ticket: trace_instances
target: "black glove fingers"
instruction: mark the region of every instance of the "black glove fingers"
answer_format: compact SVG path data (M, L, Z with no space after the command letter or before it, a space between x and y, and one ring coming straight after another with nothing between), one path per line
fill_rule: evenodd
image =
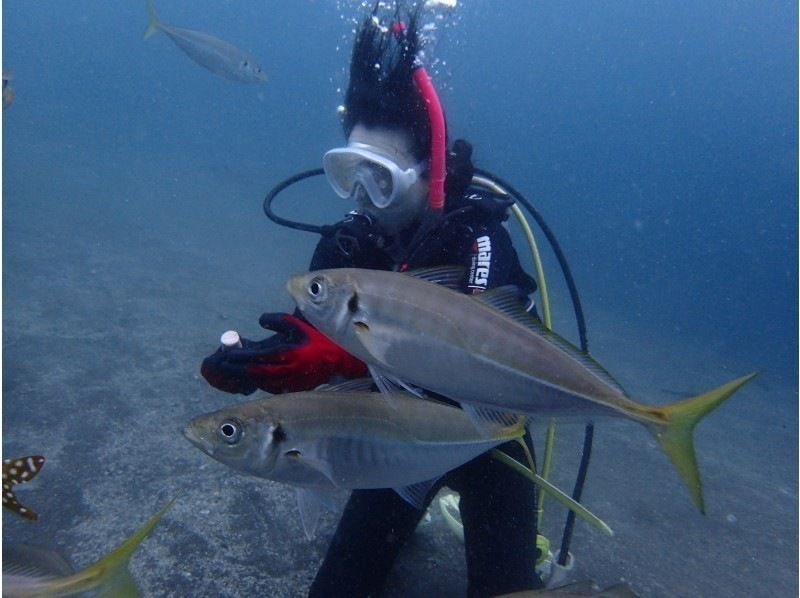
M296 329L295 324L289 320L285 319L287 314L280 312L268 312L262 314L259 319L259 324L262 328L280 333L288 333Z
M259 319L259 324L264 328L275 332L286 337L285 341L295 344L300 344L307 341L307 336L303 330L299 328L294 319L287 314L278 312L279 313L264 313Z

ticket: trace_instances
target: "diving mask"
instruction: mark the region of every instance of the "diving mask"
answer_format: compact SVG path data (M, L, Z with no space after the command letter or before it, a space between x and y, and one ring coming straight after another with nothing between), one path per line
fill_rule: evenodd
M414 167L404 170L390 159L375 152L370 145L353 142L346 147L333 149L325 153L323 159L323 169L332 188L342 198L352 197L358 185L366 192L374 206L380 209L388 207L409 190L426 168L426 161L421 162Z

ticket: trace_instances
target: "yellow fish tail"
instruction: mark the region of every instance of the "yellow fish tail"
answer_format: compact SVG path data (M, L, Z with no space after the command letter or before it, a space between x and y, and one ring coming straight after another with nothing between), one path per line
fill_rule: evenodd
M660 445L678 471L692 498L701 513L705 513L701 482L693 444L693 430L697 423L707 414L712 411L758 374L758 372L753 372L700 395L661 407L652 408L652 412L664 423L646 422L645 424L658 441Z
M144 32L143 38L146 40L154 34L161 28L161 24L156 13L152 0L146 0L149 20L148 25Z
M174 502L174 497L157 513L146 523L113 551L67 580L75 580L78 587L85 584L85 589L96 587L101 596L138 596L136 586L129 573L128 566L134 552ZM72 585L67 583L63 585Z

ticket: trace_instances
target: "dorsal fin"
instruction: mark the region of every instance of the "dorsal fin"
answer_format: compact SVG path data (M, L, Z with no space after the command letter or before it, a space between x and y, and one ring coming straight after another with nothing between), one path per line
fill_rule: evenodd
M610 373L591 357L567 340L548 329L536 318L526 311L520 301L516 285L506 285L488 290L480 294L472 296L474 300L482 303L501 313L516 322L532 330L569 355L609 385L627 397L627 394L620 384L612 377Z
M324 384L315 388L316 391L331 392L351 392L368 391L372 390L373 384L373 379L368 377L347 380L336 384Z
M520 301L518 286L512 285L505 285L490 289L478 294L471 296L473 300L477 301L486 305L523 325L529 326L537 320L526 311Z
M447 266L441 266L411 270L403 273L407 275L458 291L462 291L465 273L465 267L449 265Z

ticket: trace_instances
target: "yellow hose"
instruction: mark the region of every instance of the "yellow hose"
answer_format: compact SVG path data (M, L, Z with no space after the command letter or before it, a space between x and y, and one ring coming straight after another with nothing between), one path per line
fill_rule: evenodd
M549 298L545 276L539 251L531 228L521 209L514 203L511 207L511 211L516 217L524 233L529 246L534 264L541 302L543 321L548 330L552 330L552 324ZM555 423L551 420L547 428L542 474L542 478L547 480L550 474L554 449ZM485 177L475 175L472 180L473 183L489 189L494 192L504 196L508 195L506 191L494 181ZM537 527L541 525L545 492L540 487L537 502Z

